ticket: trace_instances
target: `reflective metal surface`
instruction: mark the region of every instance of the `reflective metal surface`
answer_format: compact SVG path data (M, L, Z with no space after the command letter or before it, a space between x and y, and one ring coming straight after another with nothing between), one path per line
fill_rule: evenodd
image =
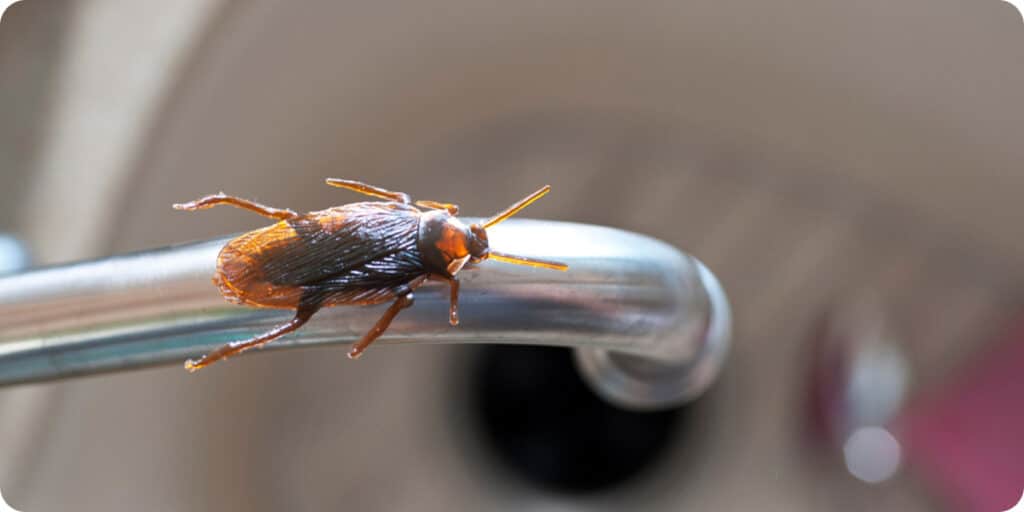
M500 250L569 263L568 273L490 262L462 271L461 326L451 327L447 324L448 289L426 285L417 292L415 306L402 312L379 343L515 343L578 347L582 370L596 390L622 406L648 409L673 406L697 395L713 381L723 361L729 338L730 313L724 295L713 276L695 259L658 240L615 229L571 223L514 220L493 229L491 245ZM291 311L246 308L225 303L211 282L217 252L227 239L215 240L27 272L0 279L0 384L12 384L160 364L176 364L227 342L258 334L290 318ZM322 310L300 331L268 345L268 349L351 342L365 333L380 314L383 307L339 307ZM236 359L223 364L244 364Z

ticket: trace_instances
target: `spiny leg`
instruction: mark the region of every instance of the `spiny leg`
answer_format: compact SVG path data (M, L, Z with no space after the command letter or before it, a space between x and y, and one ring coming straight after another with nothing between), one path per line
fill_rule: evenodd
M453 216L458 215L459 211L459 206L454 204L425 200L417 200L414 205L432 209L440 209L447 210L449 214Z
M211 208L220 205L229 205L248 210L267 217L279 220L290 220L301 216L290 209L279 209L266 206L241 198L227 195L222 192L216 194L207 196L197 200L186 203L174 204L173 208L177 210L192 211Z
M457 326L459 323L458 306L460 287L460 283L457 277L453 276L451 277L438 274L432 274L427 279L437 282L443 282L449 284L450 295L449 322L451 326Z
M405 204L411 204L411 199L409 195L401 192L395 192L385 189L369 185L358 181L332 178L327 178L326 183L331 186L347 189L367 195L398 202Z
M249 339L232 342L218 348L195 361L190 359L185 362L185 369L190 372L194 372L218 361L231 357L251 348L261 346L272 341L301 327L320 309L319 304L299 306L295 316L287 323L280 325L269 331Z
M360 341L353 345L348 354L349 359L356 359L360 357L367 347L383 334L400 311L412 305L414 301L414 296L412 292L408 291L400 296L386 311L373 327Z
M449 279L450 295L450 299L449 322L451 326L457 326L459 323L458 310L458 306L460 283L457 277L453 277Z

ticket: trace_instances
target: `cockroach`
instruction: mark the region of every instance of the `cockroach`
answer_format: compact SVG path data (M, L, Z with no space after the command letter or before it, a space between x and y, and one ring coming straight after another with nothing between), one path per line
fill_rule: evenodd
M352 203L300 215L289 209L273 208L221 192L191 202L172 205L177 210L193 211L223 205L238 207L278 221L270 226L248 232L228 242L219 253L213 281L228 302L262 308L293 309L297 312L291 320L257 336L224 345L198 359L185 361L185 369L192 372L254 347L260 347L303 326L320 308L345 305L371 305L393 301L375 325L350 350L347 356L356 360L372 342L383 334L400 311L414 304L414 291L429 279L448 282L450 294L449 324L458 325L459 274L465 263L492 259L508 263L565 271L565 264L490 250L487 229L509 218L550 191L550 186L545 186L483 222L467 225L457 218L459 207L455 204L422 200L413 202L408 194L386 190L356 181L330 178L325 183L383 200Z

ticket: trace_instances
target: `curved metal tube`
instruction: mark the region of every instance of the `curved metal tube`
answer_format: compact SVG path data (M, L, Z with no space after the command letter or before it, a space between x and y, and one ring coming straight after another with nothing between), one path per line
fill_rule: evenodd
M671 407L697 396L710 385L722 365L729 342L730 311L725 296L714 277L697 260L656 239L611 228L560 222L511 220L490 231L491 245L499 250L569 263L568 273L486 261L461 272L460 327L447 325L447 289L429 283L416 292L416 305L402 312L378 343L509 343L576 347L580 369L596 391L621 406L642 409ZM178 364L224 343L252 336L292 317L291 311L247 308L226 303L210 281L218 251L227 239L214 240L36 270L0 278L0 384L13 384L161 364ZM271 349L355 341L370 328L384 306L330 308L320 311L303 329L265 347ZM339 352L339 365L352 364Z

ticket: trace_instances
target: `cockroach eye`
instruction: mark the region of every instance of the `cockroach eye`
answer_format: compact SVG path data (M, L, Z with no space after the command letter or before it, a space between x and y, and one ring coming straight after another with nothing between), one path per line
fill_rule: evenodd
M477 224L470 225L471 236L469 242L469 251L475 263L487 258L489 250L489 243L486 230Z

